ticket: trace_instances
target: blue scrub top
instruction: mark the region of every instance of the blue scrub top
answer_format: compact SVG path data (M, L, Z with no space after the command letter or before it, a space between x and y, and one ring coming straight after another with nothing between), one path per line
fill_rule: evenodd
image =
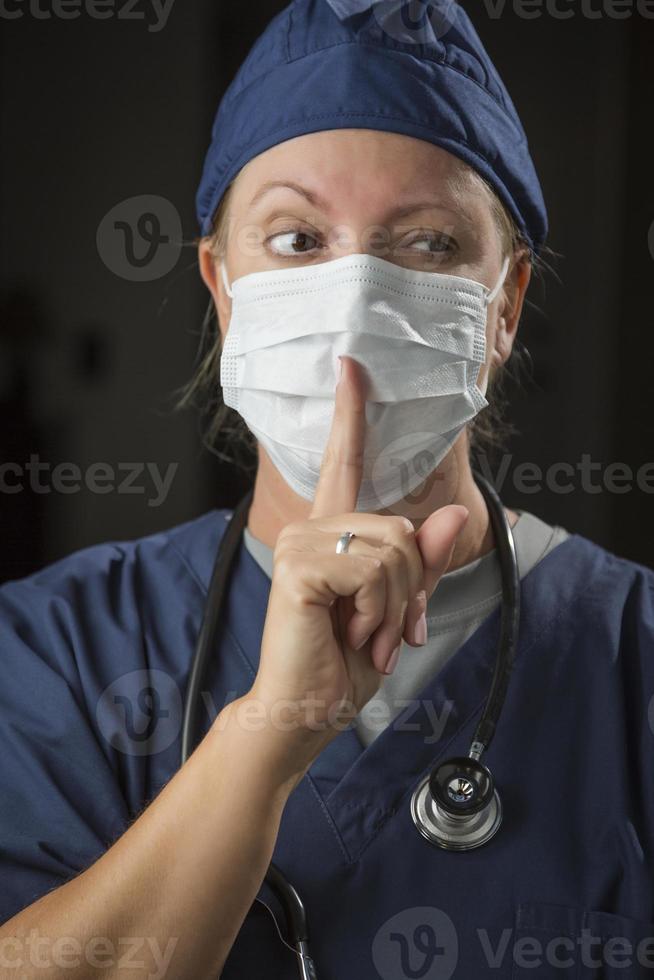
M519 648L502 720L485 760L494 773L504 806L504 823L493 841L474 852L451 853L430 846L414 829L409 808L412 790L436 760L466 752L489 689L496 653L500 612L494 612L391 725L365 750L351 727L324 751L288 800L274 857L306 902L320 980L539 978L654 978L654 574L573 534L523 579L523 611ZM215 510L187 523L144 539L93 546L0 589L0 923L88 866L122 833L176 771L179 762L182 703L217 546L230 512ZM249 690L256 673L270 580L241 544L208 679L204 732L223 705ZM296 980L296 957L281 944L269 913L258 902L249 914L222 975L223 980ZM434 734L434 715L442 720L443 730ZM264 885L261 896L278 907Z

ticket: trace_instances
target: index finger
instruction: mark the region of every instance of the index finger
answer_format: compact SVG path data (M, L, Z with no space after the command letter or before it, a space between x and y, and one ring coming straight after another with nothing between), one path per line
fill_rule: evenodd
M366 428L367 424L365 412L367 383L363 370L358 363L348 356L339 357L342 367L341 377L335 391L335 406L329 440L323 456L319 479L310 516L312 518L329 516L355 511L362 478Z

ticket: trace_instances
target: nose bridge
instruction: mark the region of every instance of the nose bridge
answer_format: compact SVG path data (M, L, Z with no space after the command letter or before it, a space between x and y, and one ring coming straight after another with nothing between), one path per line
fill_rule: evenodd
M383 234L376 234L376 230L380 230L379 226L370 222L350 221L349 223L343 222L335 225L329 232L331 250L341 256L356 254L378 254L380 245L388 241L388 236L384 237Z
M384 180L372 176L367 166L359 171L354 166L345 170L334 183L332 194L333 209L327 221L330 244L339 255L373 253L390 240L393 232L393 222L388 218L392 208L393 193Z
M394 235L393 224L379 208L369 206L355 207L341 211L339 215L333 218L328 230L330 250L342 256L352 254L378 254L391 244Z

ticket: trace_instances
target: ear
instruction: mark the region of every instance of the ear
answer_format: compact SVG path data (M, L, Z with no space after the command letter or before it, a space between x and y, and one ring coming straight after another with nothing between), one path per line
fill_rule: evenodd
M200 273L205 284L211 293L217 312L220 330L224 341L231 315L231 309L232 305L231 298L227 295L220 271L220 261L211 250L210 239L206 237L200 241L198 253Z
M532 267L528 251L524 249L515 253L513 264L502 292L498 314L493 361L493 367L499 367L507 361L511 353L517 332L527 290L531 279Z

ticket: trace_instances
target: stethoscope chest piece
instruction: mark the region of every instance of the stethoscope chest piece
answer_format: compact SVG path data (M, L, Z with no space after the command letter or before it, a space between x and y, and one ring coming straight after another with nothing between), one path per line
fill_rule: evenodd
M502 822L502 806L490 771L476 759L468 757L458 757L446 761L435 768L417 787L411 800L411 812L414 823L421 834L431 843L444 849L464 851L473 849L487 843L497 832Z

